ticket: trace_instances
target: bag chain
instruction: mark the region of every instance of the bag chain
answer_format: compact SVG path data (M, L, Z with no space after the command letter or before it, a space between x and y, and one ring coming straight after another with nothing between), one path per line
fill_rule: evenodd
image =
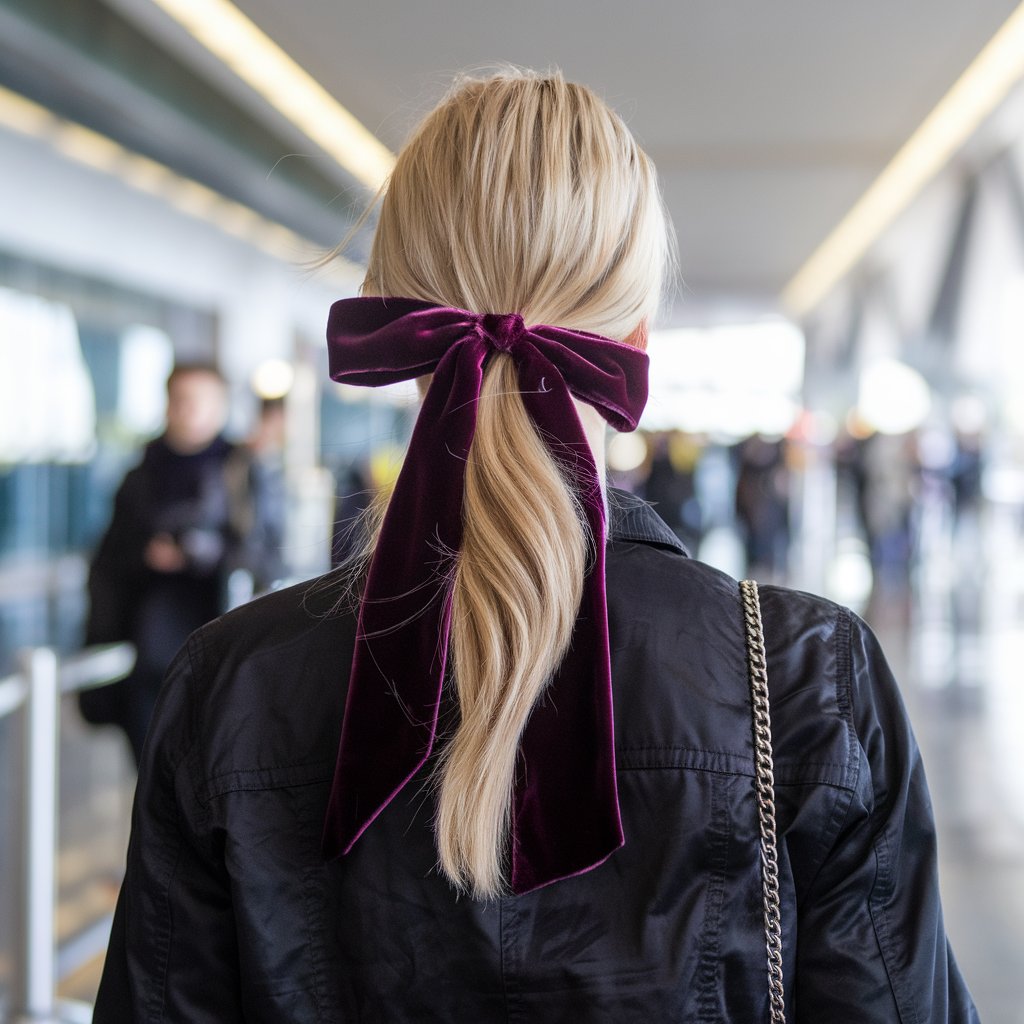
M771 1024L785 1024L780 902L776 831L771 725L765 647L757 584L750 579L739 583L743 605L748 663L753 712L753 731L755 754L755 785L759 820L764 912Z

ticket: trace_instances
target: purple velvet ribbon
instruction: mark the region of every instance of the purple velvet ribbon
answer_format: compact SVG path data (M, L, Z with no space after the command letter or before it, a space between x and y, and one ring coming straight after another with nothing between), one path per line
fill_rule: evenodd
M323 849L329 859L349 852L359 837L426 762L435 742L451 615L449 579L461 543L464 473L473 435L485 364L493 351L508 353L516 365L523 403L555 458L569 471L582 502L595 544L571 645L546 694L531 715L523 734L512 808L510 878L512 893L520 894L596 867L624 843L617 794L605 581L605 513L598 470L570 395L592 406L618 431L634 430L647 398L648 357L639 349L592 334L550 326L526 327L520 315L482 315L411 299L366 297L338 301L332 306L327 332L332 380L377 387L433 373L365 582L336 769L325 822Z

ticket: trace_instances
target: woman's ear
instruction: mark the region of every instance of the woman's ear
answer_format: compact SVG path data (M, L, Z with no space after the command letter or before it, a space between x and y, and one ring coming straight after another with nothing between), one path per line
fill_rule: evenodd
M642 351L646 351L648 346L648 322L646 316L640 322L632 333L628 337L624 339L624 343L640 349Z

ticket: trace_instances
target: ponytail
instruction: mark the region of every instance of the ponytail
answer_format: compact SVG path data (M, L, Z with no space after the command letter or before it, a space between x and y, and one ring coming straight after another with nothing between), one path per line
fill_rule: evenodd
M462 721L440 760L436 835L441 868L452 881L479 896L492 896L502 890L518 744L529 715L568 647L579 605L589 545L581 507L522 405L512 359L498 354L488 366L479 406L476 431L467 466L463 512L463 541L453 583L450 649Z
M384 195L363 292L420 299L482 313L520 313L527 324L553 324L624 340L655 314L671 245L653 167L619 118L590 91L551 75L513 71L483 80L463 80L425 120L398 158ZM592 542L579 499L526 413L511 357L496 351L487 364L465 479L462 546L451 583L450 657L460 713L459 725L438 759L436 837L441 870L453 884L479 898L505 892L511 808L519 742L527 721L571 642Z

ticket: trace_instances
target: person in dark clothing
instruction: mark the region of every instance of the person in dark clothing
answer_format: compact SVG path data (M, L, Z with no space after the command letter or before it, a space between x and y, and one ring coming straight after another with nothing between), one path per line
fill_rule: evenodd
M127 680L80 696L83 715L94 724L113 723L124 729L137 764L161 680L173 656L191 632L223 611L225 573L235 566L243 537L231 522L239 497L226 468L238 459L237 449L221 436L228 409L226 385L217 368L204 364L176 365L167 382L166 431L146 446L140 464L128 473L115 496L113 516L91 564L88 585L90 606L84 642L91 644L130 640L137 652L135 668Z
M371 553L322 578L256 600L199 629L169 669L140 771L128 858L93 1024L392 1022L632 1024L665 1021L970 1024L978 1019L945 939L937 879L934 829L921 760L894 681L872 634L851 612L812 596L767 586L762 599L773 719L752 724L745 610L736 581L687 557L679 540L643 501L607 487L603 471L607 428L635 430L647 396L646 321L655 314L670 246L653 167L622 121L590 91L550 73L509 72L460 82L399 154L384 195L362 296L334 303L327 326L332 380L374 387L414 378L425 393L404 463L381 520L368 515ZM777 825L781 979L769 994L764 852L758 809L770 806ZM761 772L765 735L775 751L775 781ZM768 1017L781 988L788 1007Z
M774 580L785 576L790 536L789 511L789 480L784 440L771 441L759 435L753 435L736 447L737 477L735 499L736 516L742 531L748 572L757 575L763 574Z
M659 515L691 551L696 551L701 540L702 516L696 486L696 465L699 455L697 445L679 435L661 434L652 439L652 454L649 472L642 489L642 496L654 505ZM679 465L672 445L685 450L686 466Z
M229 564L231 572L226 603L230 608L270 589L286 576L284 552L287 493L285 460L286 454L286 420L284 398L263 398L260 403L258 417L254 430L244 443L236 447L226 464L231 527L237 542Z

